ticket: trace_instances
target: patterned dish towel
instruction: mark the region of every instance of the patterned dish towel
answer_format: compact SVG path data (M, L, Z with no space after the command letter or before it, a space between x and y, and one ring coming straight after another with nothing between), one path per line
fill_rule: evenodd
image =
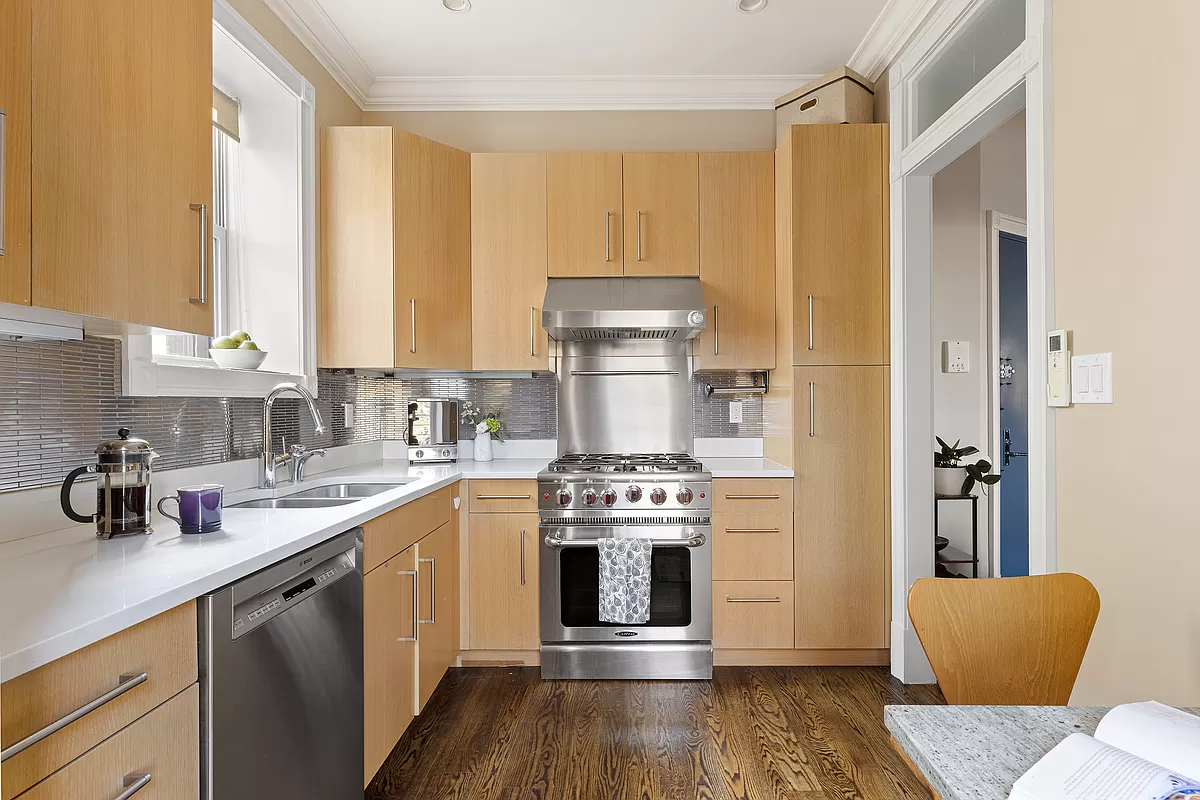
M629 538L602 538L598 540L599 562L599 617L600 621L622 624L640 624L648 622L650 599L650 575L652 551L651 539Z

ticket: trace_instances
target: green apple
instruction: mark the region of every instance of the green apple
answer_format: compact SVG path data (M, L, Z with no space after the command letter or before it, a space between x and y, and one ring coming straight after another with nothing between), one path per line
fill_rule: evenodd
M259 349L257 345L252 341L247 339L238 344L238 349L242 350L255 351Z
M238 345L251 339L250 335L246 331L238 330L230 334L230 338Z
M238 343L231 337L227 336L222 336L213 340L211 346L214 349L235 349L238 347Z

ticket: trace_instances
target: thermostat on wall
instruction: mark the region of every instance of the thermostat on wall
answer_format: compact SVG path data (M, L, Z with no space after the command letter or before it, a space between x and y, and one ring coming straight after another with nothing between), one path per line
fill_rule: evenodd
M943 341L942 346L942 373L969 373L969 341Z

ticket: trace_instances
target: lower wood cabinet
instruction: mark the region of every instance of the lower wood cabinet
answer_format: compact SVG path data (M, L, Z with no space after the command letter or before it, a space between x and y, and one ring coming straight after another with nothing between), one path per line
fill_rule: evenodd
M368 785L416 713L416 647L418 620L414 600L418 589L416 545L403 551L364 576L364 786Z
M714 513L712 520L713 551L713 580L756 580L789 581L793 579L793 514L788 513Z
M136 792L136 800L186 800L199 797L200 762L199 731L199 686L193 685L65 766L20 796L20 800L55 800L118 797L140 783L145 787Z
M789 649L794 646L794 590L792 581L713 581L713 626L714 648Z
M459 603L458 526L451 522L441 526L418 543L418 609L417 650L418 654L417 703L418 711L423 710L430 697L449 667L454 664L458 654L459 623Z
M538 517L536 513L498 514L470 514L468 535L469 557L468 581L469 589L469 642L471 650L537 650L540 646L539 607L539 576Z

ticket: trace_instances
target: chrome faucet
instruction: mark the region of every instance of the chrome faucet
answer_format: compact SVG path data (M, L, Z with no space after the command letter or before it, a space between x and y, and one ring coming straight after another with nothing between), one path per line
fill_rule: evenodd
M276 488L276 468L294 458L292 454L284 454L277 456L272 453L271 413L274 402L280 395L290 392L297 394L305 401L315 426L315 433L319 435L325 432L321 416L315 405L315 398L309 390L297 383L285 382L274 387L264 400L263 415L263 476L259 488L270 489Z

